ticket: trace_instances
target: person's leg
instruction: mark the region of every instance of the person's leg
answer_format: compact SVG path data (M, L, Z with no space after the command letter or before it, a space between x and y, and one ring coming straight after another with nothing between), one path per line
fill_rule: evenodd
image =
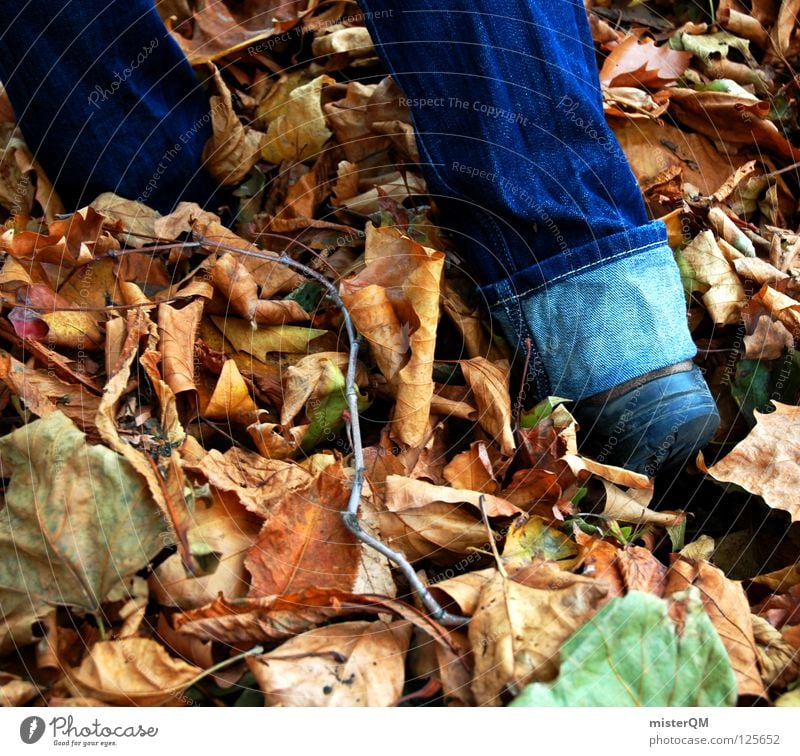
M672 374L651 386L635 395L640 414L615 439L616 452L608 456L630 462L653 471L651 445L671 453L698 433L697 443L705 441L718 420L705 384L688 362L697 353L688 330L681 282L661 221L649 222L637 183L617 142L605 122L593 48L581 0L358 0L379 55L406 96L412 114L427 186L458 238L458 251L482 282L480 289L494 318L519 349L529 337L534 349L530 379L538 395L553 394L579 400L599 395L658 370ZM616 404L585 405L583 421L615 424L629 403L615 399ZM680 420L689 435L664 447L663 419L675 425L673 405L665 405L671 394L682 395Z
M73 209L110 190L166 212L181 198L207 202L215 186L201 168L201 151L211 132L208 102L190 65L157 14L152 0L0 0L3 22L0 34L0 79L6 88L26 141L57 188L66 206Z

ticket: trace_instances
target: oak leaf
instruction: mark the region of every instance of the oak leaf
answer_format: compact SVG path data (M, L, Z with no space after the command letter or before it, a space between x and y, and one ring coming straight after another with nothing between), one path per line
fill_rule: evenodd
M793 521L800 519L800 504L797 497L800 477L800 408L771 400L776 411L768 413L755 412L756 424L747 437L737 444L731 452L707 470L712 477L723 482L731 482L741 486L752 493L762 496L768 506L789 512Z
M607 57L600 72L600 82L606 86L623 87L627 86L657 89L673 83L680 78L688 67L692 57L691 53L672 49L668 44L657 46L653 40L648 39L640 40L632 35L622 40Z

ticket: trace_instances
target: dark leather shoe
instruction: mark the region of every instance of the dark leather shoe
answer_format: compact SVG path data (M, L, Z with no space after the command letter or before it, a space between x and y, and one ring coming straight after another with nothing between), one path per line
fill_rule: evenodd
M632 380L603 394L579 401L573 411L582 432L581 452L599 461L627 468L651 476L669 469L675 469L695 457L697 451L709 442L719 427L720 417L714 400L699 368L691 360Z

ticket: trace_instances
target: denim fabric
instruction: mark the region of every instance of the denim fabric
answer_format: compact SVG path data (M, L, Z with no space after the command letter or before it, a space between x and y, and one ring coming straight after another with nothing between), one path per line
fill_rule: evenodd
M581 0L359 0L379 55L403 91L414 122L424 176L468 270L479 280L488 308L511 341L521 349L524 338L530 338L534 349L528 378L536 394L556 393L578 399L609 389L623 381L691 357L696 353L687 328L681 286L661 222L649 222L639 188L623 153L605 121L593 47Z
M214 185L201 168L201 151L211 132L208 102L188 61L168 33L150 0L0 0L3 23L0 33L0 78L7 90L26 141L56 186L66 205L73 209L94 199L99 193L110 190L166 212L181 198L206 202L214 191Z

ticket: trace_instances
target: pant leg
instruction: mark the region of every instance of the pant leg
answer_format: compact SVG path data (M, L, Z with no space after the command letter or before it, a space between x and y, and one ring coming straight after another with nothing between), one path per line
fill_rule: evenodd
M201 151L211 132L208 102L187 60L165 28L151 0L0 0L3 22L0 34L0 77L7 90L26 141L57 188L67 207L76 208L108 190L166 211L182 198L205 202L210 198L215 185L201 168Z
M538 394L553 393L572 398L587 397L654 370L683 361L696 353L687 328L682 288L662 222L649 222L638 186L623 153L605 121L591 38L582 0L359 0L377 51L406 96L414 121L426 183L458 238L458 251L483 285L479 288L494 318L515 342L530 336L534 345L533 368L528 377Z

